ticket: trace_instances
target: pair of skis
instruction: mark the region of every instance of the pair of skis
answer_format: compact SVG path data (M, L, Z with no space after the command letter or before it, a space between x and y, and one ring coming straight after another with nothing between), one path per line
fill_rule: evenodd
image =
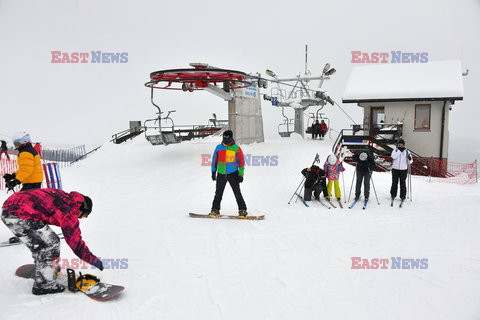
M353 200L355 201L349 206L349 209L351 209L359 202L358 198L357 200ZM364 210L366 209L368 204L368 200L367 200L365 201L364 201L362 209Z
M405 199L401 199L399 206L399 208L402 208L405 201ZM391 201L391 207L395 206L394 205L394 200L396 199L392 198Z
M327 199L327 201L330 206L329 206L321 200L320 199L316 199L321 205L328 209L331 209L331 207L336 208L338 207L332 203L330 199ZM306 207L310 207L309 206L308 204L300 194L296 193L297 196ZM343 206L340 200L338 200L339 205L342 209L343 207Z

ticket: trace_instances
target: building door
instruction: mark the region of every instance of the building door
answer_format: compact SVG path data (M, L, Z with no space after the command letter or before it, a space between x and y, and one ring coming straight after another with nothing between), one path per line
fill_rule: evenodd
M371 107L370 112L369 133L370 136L375 136L384 125L384 121L385 117L384 107Z

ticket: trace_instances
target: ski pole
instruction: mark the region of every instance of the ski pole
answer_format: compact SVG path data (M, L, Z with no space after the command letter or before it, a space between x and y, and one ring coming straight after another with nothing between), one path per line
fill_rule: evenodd
M376 191L372 175L372 170L368 170L370 171L370 179L372 182L372 184L376 198L378 206L379 205L380 205Z
M297 197L295 201L295 204L297 202L300 195L301 195L304 188L304 186L303 184L300 190L297 195Z
M345 186L344 176L343 172L341 172L342 178L342 180L344 192L343 195L344 193L344 203L347 203L346 197L346 193Z
M410 159L409 159L411 156L409 152L407 150L407 160L406 158L407 164L407 176L408 180L407 183L408 187L407 198L409 195L410 201L413 201L412 197L411 180L411 168Z
M409 187L410 201L413 201L412 191L411 176L411 166L409 162L408 161L409 166L408 164L408 183Z
M298 200L298 189L302 186L304 181L305 181L306 177L303 177L303 178L300 184L296 189L294 193L290 199L288 203L289 204L290 204L293 198L297 195L297 198L295 202ZM318 152L316 153L314 160L311 166L310 167L314 165L316 163L320 161ZM303 190L303 187L302 188Z
M350 202L350 198L353 186L353 183L355 179L356 173L356 167L354 173L352 180L351 186L348 199L348 202Z
M289 204L290 204L292 200L298 192L298 189L302 186L305 179L305 177L304 177L299 185L296 189L294 193L290 199L288 203ZM298 196L297 197L298 199Z

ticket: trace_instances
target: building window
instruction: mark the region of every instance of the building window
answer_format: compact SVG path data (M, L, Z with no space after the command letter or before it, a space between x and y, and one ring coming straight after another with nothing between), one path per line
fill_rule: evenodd
M431 105L429 104L416 104L415 107L415 121L414 126L415 130L430 130L431 110Z

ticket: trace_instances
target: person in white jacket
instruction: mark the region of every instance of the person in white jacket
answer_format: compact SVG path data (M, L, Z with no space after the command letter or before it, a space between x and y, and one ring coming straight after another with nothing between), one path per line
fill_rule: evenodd
M404 140L400 139L397 144L397 148L392 151L391 156L393 160L392 169L392 184L390 192L392 200L397 196L398 184L400 181L400 197L402 201L405 200L406 195L407 191L406 186L406 180L408 172L408 166L414 161L409 151L406 149Z

